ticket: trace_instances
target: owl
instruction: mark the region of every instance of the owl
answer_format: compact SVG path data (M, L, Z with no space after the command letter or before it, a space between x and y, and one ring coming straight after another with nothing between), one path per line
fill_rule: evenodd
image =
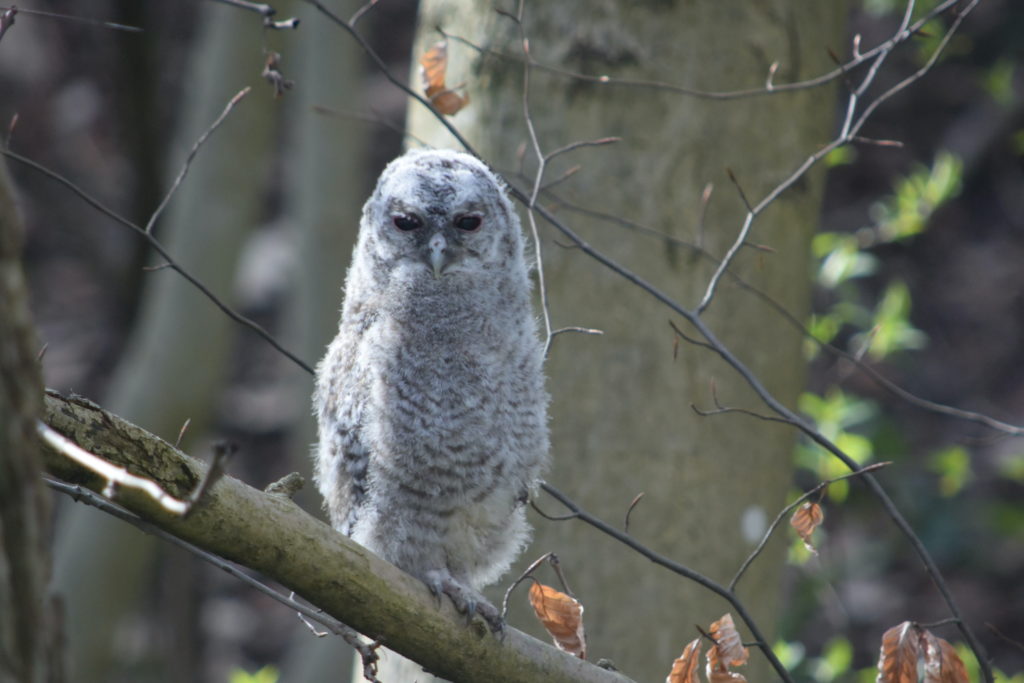
M531 304L531 286L520 224L502 183L481 161L462 152L411 151L388 164L364 208L358 238L347 276L339 331L317 368L314 409L319 424L314 475L334 528L421 580L438 596L445 594L470 618L476 612L500 629L499 613L478 592L505 572L529 538L524 508L544 469L548 450L547 403L542 367L543 353Z

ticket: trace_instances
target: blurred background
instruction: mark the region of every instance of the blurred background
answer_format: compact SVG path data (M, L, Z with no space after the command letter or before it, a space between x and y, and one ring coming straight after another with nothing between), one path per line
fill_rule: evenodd
M194 167L154 227L154 234L210 287L312 364L336 327L339 294L362 204L379 170L402 149L406 100L343 32L329 26L306 3L278 3L278 18L301 17L299 31L262 31L259 15L211 3L120 0L51 1L21 7L140 27L140 32L22 12L0 42L0 129L10 148L64 175L102 203L141 226L161 202L192 144L242 86L253 88L198 154L205 162ZM829 155L825 201L806 274L816 282L812 317L804 322L817 339L835 344L918 397L1024 424L1024 4L1010 0L982 0L931 73L878 110L865 134L904 145L845 148ZM47 387L88 397L173 442L189 417L182 447L202 458L216 438L240 445L229 473L260 488L295 469L309 475L309 378L257 336L233 323L180 280L142 240L50 180L11 163L28 232L25 253ZM861 462L892 461L901 468L894 494L972 617L998 669L1024 682L1024 440L913 405L808 340L805 350L812 372L798 407ZM310 637L287 610L181 553L95 512L62 503L56 524L55 583L74 599L64 628L81 680L220 681L270 665L289 673L282 680L325 680L305 669ZM881 631L909 617L925 622L946 618L924 574L875 502L855 486L833 485L825 500L826 522L813 557L795 540L789 549L778 649L803 680L854 681L875 661ZM417 2L381 0L359 20L358 28L395 74L410 74ZM890 36L904 6L891 0L851 1L846 33L868 47ZM878 79L883 89L920 67L944 29L940 23L892 56ZM793 494L843 470L798 445ZM278 94L261 75L270 51L279 53L278 70L296 85ZM303 153L328 141L350 153L332 156ZM346 667L340 642L315 645L338 653L325 668ZM309 485L297 501L319 515L319 501ZM327 208L304 200L311 192L337 198ZM301 235L296 226L312 223L332 229Z

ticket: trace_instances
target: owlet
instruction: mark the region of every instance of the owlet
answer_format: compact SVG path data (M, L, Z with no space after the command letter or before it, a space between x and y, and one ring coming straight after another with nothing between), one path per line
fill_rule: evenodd
M468 617L477 611L498 628L498 614L478 591L498 579L522 549L529 535L524 508L546 462L548 442L542 350L531 305L529 275L519 221L499 179L475 157L452 151L412 151L388 164L364 207L358 239L347 276L339 331L318 367L314 403L319 425L315 478L335 528L426 583L435 594L446 593Z

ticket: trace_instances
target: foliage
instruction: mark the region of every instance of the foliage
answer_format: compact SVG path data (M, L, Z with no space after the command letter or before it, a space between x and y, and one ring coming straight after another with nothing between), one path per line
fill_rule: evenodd
M276 683L279 679L279 671L274 667L268 665L252 673L239 669L232 671L229 679L229 683Z

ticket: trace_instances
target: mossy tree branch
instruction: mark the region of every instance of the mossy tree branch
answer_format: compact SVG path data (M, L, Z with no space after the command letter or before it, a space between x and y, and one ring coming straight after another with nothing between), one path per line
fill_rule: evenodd
M260 491L226 475L214 484L186 518L171 514L143 492L126 489L117 493L117 502L148 521L205 550L259 572L289 588L329 614L423 665L426 670L454 681L480 680L626 683L629 679L575 658L509 627L503 639L496 638L479 619L468 625L445 599L440 608L423 584L311 517L286 497ZM87 450L154 482L175 497L186 498L202 477L206 465L182 453L159 438L79 397L66 398L48 391L43 421ZM44 454L47 472L64 480L99 492L105 486L105 480L48 448Z

